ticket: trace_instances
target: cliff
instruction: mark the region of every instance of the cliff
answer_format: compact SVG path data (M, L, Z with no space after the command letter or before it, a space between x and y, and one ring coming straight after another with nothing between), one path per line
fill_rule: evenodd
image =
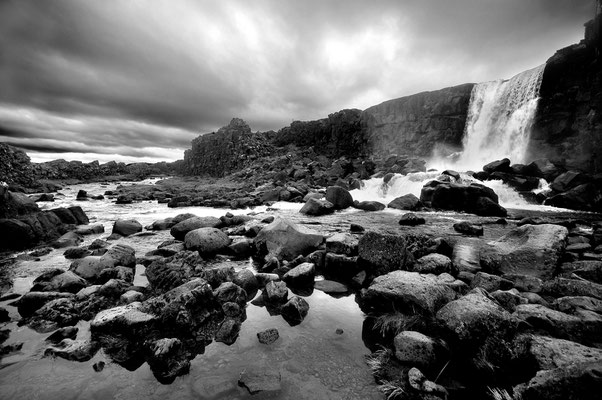
M0 181L10 184L28 186L35 183L32 167L29 156L23 151L5 143L0 143Z
M362 111L357 109L345 109L330 115L326 118L314 121L295 121L289 126L278 131L274 140L275 146L283 146L291 144L301 147L313 147L316 153L334 157L346 156L353 157L363 156L367 149L366 138L362 129Z
M227 126L220 128L217 132L199 136L192 141L192 148L185 151L183 169L185 174L196 175L223 176L242 169L258 158L273 155L274 149L271 140L272 133L252 133L250 127L242 119L233 118Z
M385 156L393 153L410 155L420 157L430 157L434 150L441 149L449 153L461 150L462 146L462 140L473 84L465 84L434 91L420 93L388 101L366 109L362 114L362 120L367 148L375 156Z
M601 37L600 33L601 15L586 24L586 37L581 43L561 49L547 61L540 90L540 99L528 150L532 158L546 157L568 169L576 169L594 173L602 172L602 58L600 50Z

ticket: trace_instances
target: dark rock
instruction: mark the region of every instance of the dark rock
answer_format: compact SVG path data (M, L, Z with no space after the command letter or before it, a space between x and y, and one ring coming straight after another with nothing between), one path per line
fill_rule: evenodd
M257 333L257 336L260 343L264 344L269 345L275 342L279 337L279 333L277 329L273 328L272 328Z
M359 263L365 267L367 271L371 272L378 275L397 269L404 269L409 262L411 256L407 248L406 240L403 236L379 233L373 231L369 231L363 235L358 244Z
M361 304L363 308L385 311L396 310L429 315L433 315L442 306L455 299L456 295L453 289L442 283L433 275L423 275L415 272L399 271L394 271L384 275L377 277L368 288L362 291Z
M287 284L288 286L295 287L300 287L313 286L314 282L315 272L315 265L312 263L302 263L284 274L283 279Z
M403 215L402 215L399 221L399 225L406 226L416 226L421 225L426 223L426 219L413 213L407 213Z
M141 224L137 221L133 220L118 220L114 222L112 233L114 234L118 234L122 236L129 236L135 233L141 232L143 228Z
M73 297L73 293L49 292L28 292L18 299L15 303L17 305L19 314L26 318L31 316L39 309L47 303L53 300L63 298L69 298Z
M303 214L317 216L326 215L334 212L335 210L334 205L329 201L324 199L320 199L310 198L300 210L299 212Z
M345 285L341 283L335 281L327 280L321 280L314 283L314 288L322 291L329 294L344 294L349 292L349 288Z
M291 326L295 326L299 324L303 321L307 314L309 310L309 304L302 298L298 296L294 296L287 301L281 308L280 311L282 316Z
M37 292L65 292L76 293L89 284L81 277L70 271L65 271L58 269L54 269L39 276L33 281L33 285L30 291Z
M353 207L366 211L372 212L385 210L386 206L385 205L377 201L365 201L357 202L359 201L354 201Z
M256 248L260 255L270 255L285 260L291 260L300 255L307 254L314 250L323 243L324 237L320 234L281 218L276 218L273 222L262 229L254 240Z
M396 198L389 203L386 207L403 210L417 211L422 208L422 203L419 198L412 194L407 194Z
M81 362L88 361L94 357L100 347L98 342L86 340L81 340L63 339L58 346L52 346L46 349L45 355L49 355L63 358L68 360Z
M190 368L190 361L188 360L185 347L179 339L175 338L163 338L153 342L149 346L149 355L147 361L155 377L160 383L167 384L172 383L176 377L187 374Z
M71 247L75 247L79 245L79 244L83 242L83 237L78 234L74 232L68 232L63 235L57 239L51 242L51 246L56 249L60 248Z
M355 233L364 232L365 230L366 229L362 226L357 224L352 223L350 226L350 231Z
M46 338L45 341L53 343L60 343L64 339L75 339L79 330L77 327L64 327L58 329Z
M240 330L241 326L240 322L236 321L232 319L226 319L220 326L216 334L215 339L216 342L221 342L227 345L230 345L234 343L238 337Z
M453 226L454 230L460 233L465 234L471 236L483 236L483 227L479 225L475 225L470 223L466 221L462 221L462 222L455 223Z
M498 160L491 162L483 167L483 170L488 173L492 173L497 171L502 172L509 172L511 171L510 166L510 160L507 158L503 158L505 159Z
M188 232L201 228L215 228L220 227L221 223L220 219L213 217L198 217L194 217L185 219L177 223L171 228L170 232L173 237L178 240L183 240Z
M244 289L248 296L249 297L254 297L254 294L256 294L259 287L258 281L256 277L251 270L247 269L242 269L234 274L232 281L235 284ZM246 299L251 301L251 298Z
M496 241L489 243L487 248L482 249L480 258L481 264L486 270L504 274L519 274L532 276L543 279L549 279L554 272L562 256L565 247L566 239L568 233L567 229L558 225L545 224L541 225L524 225L511 231Z
M198 228L187 233L184 239L184 242L187 250L197 251L202 255L212 255L218 253L222 253L226 251L231 242L231 240L225 233L218 229L214 228Z
M326 189L325 199L331 203L332 203L335 209L338 210L344 209L353 206L353 199L350 193L345 189L341 187L337 186L331 186Z
M596 298L602 300L602 284L599 284L580 279L575 279L557 278L550 281L546 281L543 285L542 292L555 297L572 296L586 296Z

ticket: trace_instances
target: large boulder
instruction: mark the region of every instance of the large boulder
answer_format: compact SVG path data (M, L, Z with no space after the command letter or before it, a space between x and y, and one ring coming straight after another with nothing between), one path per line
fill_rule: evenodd
M353 199L350 193L345 189L339 186L331 186L326 189L325 199L331 203L332 203L335 209L339 210L347 208L353 206Z
M335 212L334 205L330 201L323 199L309 198L304 205L304 206L298 211L303 214L315 216L319 216L329 214Z
M481 251L481 266L490 271L506 274L520 274L532 276L543 279L551 278L564 252L568 231L564 226L549 224L540 225L524 225L514 229L499 239L488 243L488 247L484 247Z
M375 274L380 275L395 270L406 269L408 264L413 260L411 254L407 248L405 237L397 235L381 233L373 231L369 231L362 236L358 243L359 263L366 268L366 270Z
M511 334L517 325L511 314L504 309L481 289L475 289L464 296L443 306L436 314L436 319L445 329L454 341L464 346L477 346L484 343L489 338L494 337L505 337Z
M104 260L110 261L112 260L115 266L122 266L130 268L135 268L136 262L135 249L131 246L120 244L116 244L109 248L105 254L103 254L101 258Z
M198 228L187 233L184 239L185 246L187 250L197 251L202 255L210 255L218 253L225 252L232 241L224 232L218 229L206 227L207 228Z
M139 222L135 220L123 220L119 219L114 222L112 233L114 234L118 234L122 236L129 236L136 233L141 232L143 228Z
M406 194L406 195L398 197L391 201L386 207L397 209L404 210L416 211L422 209L422 203L419 198L412 194Z
M285 274L284 273L283 279L287 284L288 286L295 287L309 287L313 286L315 274L315 265L312 263L303 263L293 268Z
M173 237L178 240L184 240L187 233L193 230L201 228L216 228L220 226L221 222L219 218L208 216L210 217L194 217L186 219L176 224L171 228L170 232Z
M492 189L488 187L474 182L467 185L455 183L449 183L441 181L430 181L422 188L420 199L423 203L430 204L433 208L447 210L451 210L467 212L483 216L494 216L505 217L507 214L507 210L500 206L498 201L498 197Z
M88 285L85 279L82 278L71 271L64 271L59 269L55 269L38 276L33 282L32 291L49 292L65 292L76 293Z
M291 260L300 255L308 254L321 245L324 240L322 235L305 227L299 226L288 220L281 218L276 218L273 222L263 228L254 239L255 246L261 256L269 255L284 260Z
M24 222L17 219L0 219L0 249L7 249L22 250L33 246L37 241L33 228Z
M104 258L101 256L88 256L83 258L75 260L70 266L70 271L72 271L79 276L91 282L94 282L99 279L103 270L115 267L115 260L111 258Z
M434 315L442 306L455 299L456 295L455 291L432 275L424 275L416 272L394 271L385 275L377 277L368 288L362 291L361 301L362 307L369 310L374 309L381 311L399 310L403 312L418 313L428 315Z

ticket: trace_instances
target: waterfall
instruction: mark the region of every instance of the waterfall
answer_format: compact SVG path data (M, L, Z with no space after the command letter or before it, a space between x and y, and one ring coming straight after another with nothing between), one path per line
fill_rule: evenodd
M463 151L454 164L455 168L462 170L480 170L486 163L506 157L514 163L520 163L525 162L526 150L535 113L537 106L539 91L545 64L533 69L525 71L507 80L500 80L476 84L472 91L463 142Z

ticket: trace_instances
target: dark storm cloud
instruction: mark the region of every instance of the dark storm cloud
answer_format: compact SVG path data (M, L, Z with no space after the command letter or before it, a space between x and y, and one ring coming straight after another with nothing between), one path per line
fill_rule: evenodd
M161 155L156 149L184 149L198 133L212 131L236 116L246 119L254 130L277 129L296 119L319 118L345 107L364 108L390 98L461 83L505 78L544 62L556 50L581 39L583 23L594 15L592 0L466 0L450 1L420 0L392 0L368 2L358 0L316 1L152 1L6 0L0 3L0 103L0 138L38 151L75 152L95 152L100 154Z

